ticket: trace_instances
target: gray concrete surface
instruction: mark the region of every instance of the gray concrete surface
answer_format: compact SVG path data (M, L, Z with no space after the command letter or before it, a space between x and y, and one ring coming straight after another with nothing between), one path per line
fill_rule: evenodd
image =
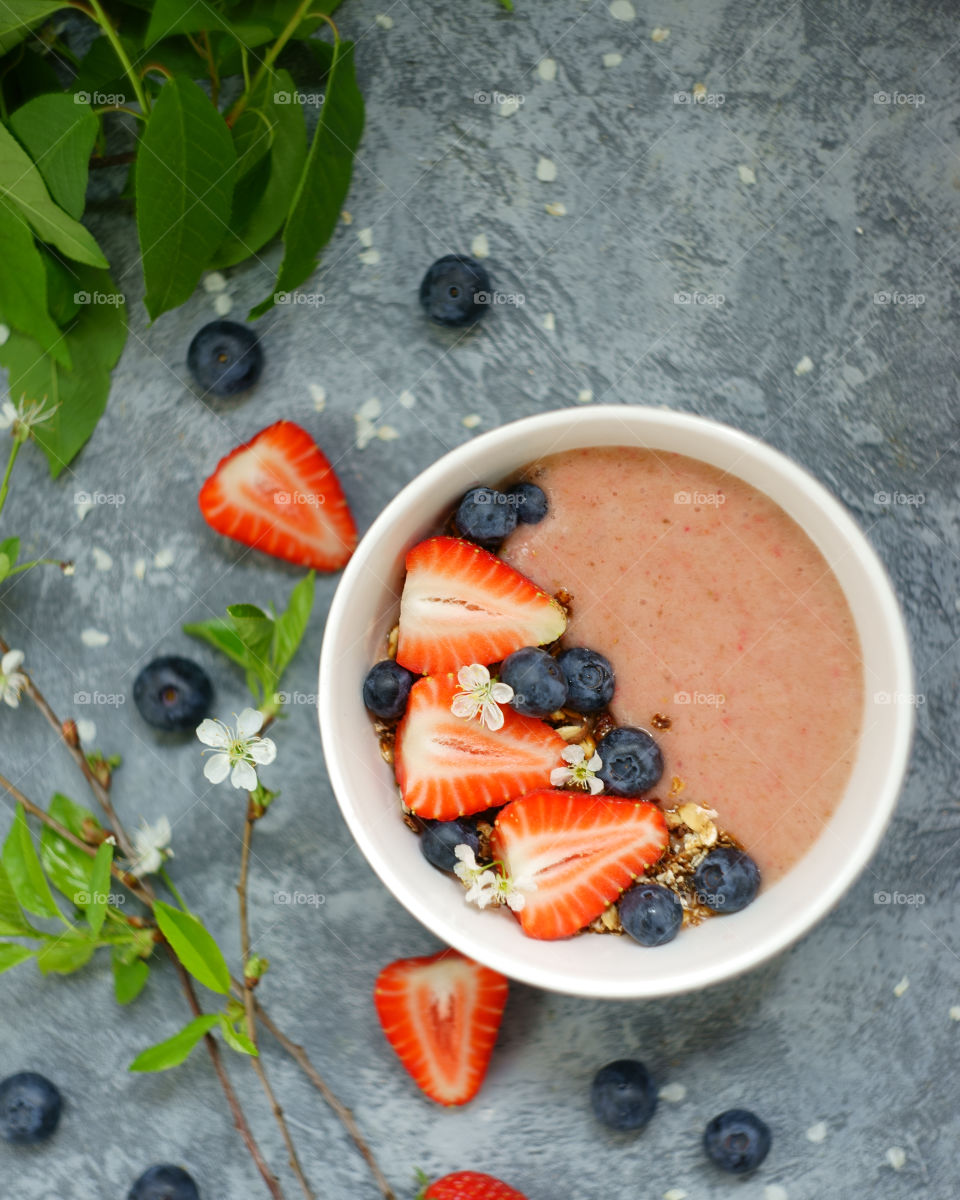
M102 212L93 221L129 297L133 326L105 419L70 473L52 485L36 452L23 454L5 524L33 551L77 559L73 581L42 571L0 589L0 633L19 647L58 711L95 721L97 746L125 754L115 799L127 820L166 812L174 822L176 879L235 956L234 893L241 811L236 794L204 785L197 745L151 736L132 706L74 706L77 691L129 694L137 667L161 650L193 652L214 674L222 713L244 703L238 675L178 629L235 601L283 598L296 574L216 539L195 509L196 486L223 452L279 416L303 421L335 460L361 527L414 475L449 447L515 416L575 403L583 388L602 401L661 404L722 419L765 438L807 466L852 509L893 574L915 639L920 718L912 767L895 820L874 862L830 917L789 953L745 978L700 994L646 1004L595 1004L515 987L487 1085L466 1111L441 1112L419 1096L382 1042L369 998L374 974L389 958L434 950L434 942L380 887L346 833L328 786L310 704L297 705L279 734L282 799L259 830L252 880L256 948L274 962L262 997L354 1108L401 1196L413 1195L412 1171L478 1166L504 1175L534 1200L654 1200L677 1188L692 1200L951 1197L958 1195L958 894L957 690L960 607L956 288L960 221L958 27L953 4L866 0L831 6L807 0L661 0L618 22L603 0L519 0L511 17L493 1L346 0L339 21L355 38L369 121L348 210L313 286L325 303L279 310L261 323L269 364L257 392L238 403L204 408L184 382L187 340L214 312L206 292L149 328L142 309L133 224ZM42 982L29 965L0 978L0 1071L39 1068L61 1082L68 1106L56 1143L33 1153L0 1148L0 1194L22 1200L120 1198L141 1168L159 1159L185 1162L210 1200L262 1195L202 1053L171 1074L135 1079L124 1070L134 1051L177 1028L185 1013L171 970L162 968L131 1010L114 1006L106 960L75 977ZM522 296L463 340L426 326L414 300L420 273L438 254L466 249L484 233L498 290ZM364 1166L298 1071L267 1042L265 1053L320 1196L374 1198ZM663 1083L685 1087L639 1138L615 1138L592 1123L586 1093L595 1068L623 1054L643 1057ZM79 779L34 711L0 712L1 769L39 802L58 789L84 799ZM713 1113L737 1103L757 1108L775 1129L774 1151L755 1179L728 1182L700 1161L698 1132ZM289 1196L299 1195L253 1076L230 1066ZM315 619L288 686L310 695L332 578L321 581ZM228 279L238 313L267 289L275 250ZM355 448L355 411L373 396L400 437ZM125 496L77 521L72 498L80 490ZM322 908L276 906L276 890L324 894ZM496 91L523 98L508 118L474 95ZM363 264L357 231L370 227L380 262ZM877 904L876 892L921 896L923 904ZM556 162L555 183L536 179L540 155ZM110 634L103 649L82 644L86 627ZM707 103L674 102L702 82ZM95 569L94 546L112 555L112 570ZM558 63L552 82L535 70L545 56ZM326 410L316 411L309 384L326 389Z

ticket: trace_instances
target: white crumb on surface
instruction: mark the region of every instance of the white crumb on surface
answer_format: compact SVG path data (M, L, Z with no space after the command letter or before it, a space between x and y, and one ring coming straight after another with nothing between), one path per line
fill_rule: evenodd
M352 224L353 220L353 216L348 210L344 209L341 213L341 219L342 223L348 226Z
M557 170L556 163L551 159L544 156L540 156L536 169L536 178L542 182L554 182L557 177Z
M797 363L794 368L794 375L801 376L808 374L813 370L814 364L812 360L808 355L804 355Z
M357 411L357 415L369 420L373 420L380 416L382 412L382 406L378 397L370 397L362 403L360 407Z
M822 1143L826 1139L827 1133L827 1127L825 1123L821 1121L808 1128L806 1132L806 1137L809 1142L816 1144Z
M670 28L657 26L651 32L650 36L652 41L656 43L664 43L670 36Z
M137 580L142 582L146 577L147 564L145 558L138 558L134 563L132 570L134 576Z
M163 548L154 555L153 563L154 567L161 570L166 569L173 565L175 558L174 552L169 548Z
M764 1190L764 1200L788 1200L788 1194L785 1188L778 1184L772 1184L766 1186Z
M862 227L858 225L855 229L855 233L859 235L863 235L864 231Z
M79 739L82 743L88 744L93 742L96 737L96 726L94 722L87 718L80 718L75 722Z
M403 390L398 397L398 401L401 406L406 409L412 409L416 403L416 399L413 393L408 390Z
M887 1149L885 1157L887 1162L893 1170L898 1171L902 1169L906 1162L906 1154L902 1147L894 1146Z
M88 495L84 495L75 500L75 509L78 522L82 521L94 507L93 501Z
M634 20L636 16L636 12L634 7L630 0L613 0L609 7L610 15L615 19L620 21L629 22Z
M949 1011L949 1016L951 1020L960 1022L960 1005L956 1006L952 1006ZM960 607L960 601L958 601L958 607Z
M107 645L110 640L110 635L91 627L84 629L81 633L81 640L84 645L91 648L100 648Z
M692 88L692 95L694 99L699 102L706 98L707 94L707 90L706 85L701 81L697 81Z
M683 1188L671 1188L663 1194L663 1200L687 1200L688 1193Z
M546 81L552 81L556 78L557 72L557 64L556 60L550 57L546 57L539 62L537 66L537 73L540 79Z
M471 243L471 253L475 258L479 259L488 258L490 252L488 239L486 233L481 233L474 237Z
M547 203L544 207L548 215L560 217L567 215L567 210L565 205L561 202L556 201Z
M0 324L0 346L4 345L10 337L11 329L5 324Z
M214 309L217 314L221 316L225 316L230 313L233 307L233 301L230 295L224 291L215 295L214 300Z
M622 55L616 52L609 52L602 55L602 63L604 68L609 69L618 67L623 61Z
M369 248L373 245L373 231L371 227L366 227L357 231L356 235L362 247Z
M462 423L465 428L472 429L480 425L482 418L476 413L465 415L462 419Z
M737 168L739 178L742 183L746 185L752 185L756 183L756 176L754 170L749 166L745 164L739 164Z
M666 1085L660 1089L659 1096L665 1101L672 1103L678 1103L685 1098L687 1091L686 1086L680 1083L673 1082Z
M358 450L364 450L376 436L375 420L381 415L382 405L378 397L371 397L363 402L355 414L356 433L355 438L355 443Z
M375 248L370 248L358 255L359 261L364 265L375 265L380 262L381 256L380 251Z
M584 404L592 402L594 397L592 389L588 388L583 388L578 393L576 398L578 403Z
M109 553L100 548L95 546L91 551L92 556L96 569L100 571L108 571L112 569L113 565L113 560Z
M202 285L205 291L209 294L213 294L223 292L227 286L227 282L225 277L220 271L215 271L203 276Z
M499 115L503 117L508 117L517 112L520 106L520 101L519 97L510 95L505 97L498 102L497 109Z
M381 13L375 16L375 23L381 28L385 30L389 30L393 28L394 24L393 18L386 14Z
M555 316L553 312L547 312L542 319L542 327L549 332L554 332L556 327Z
M894 997L901 998L908 989L910 985L909 980L905 975L895 986L893 990Z
M324 411L326 404L326 391L321 385L314 383L310 383L308 388L315 411L320 412Z
M388 441L397 440L400 436L399 431L393 426L386 424L377 428L376 435L382 441Z

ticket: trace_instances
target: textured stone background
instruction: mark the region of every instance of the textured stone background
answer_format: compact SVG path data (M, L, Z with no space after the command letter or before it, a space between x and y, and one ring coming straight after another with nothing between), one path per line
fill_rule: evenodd
M58 711L95 720L97 746L125 754L115 799L128 821L165 812L174 820L177 880L235 957L233 894L241 813L236 795L204 786L196 743L166 742L143 727L133 705L74 707L76 691L129 694L137 667L159 652L192 652L212 671L224 714L244 702L238 675L178 631L182 621L219 613L229 601L284 598L296 574L215 538L194 505L198 484L222 453L281 415L304 422L335 460L361 527L421 468L473 434L462 418L476 413L480 431L514 417L572 403L588 387L597 401L660 404L713 416L762 436L806 465L850 506L893 573L913 631L921 707L912 769L896 817L875 861L833 914L792 951L748 977L702 994L648 1004L596 1004L515 987L487 1086L467 1111L441 1112L419 1097L382 1042L368 996L377 969L391 957L431 951L435 943L380 887L349 839L327 784L311 705L293 707L272 775L284 797L259 830L252 881L256 946L274 962L262 998L306 1046L367 1131L400 1195L409 1196L414 1165L435 1173L474 1164L505 1176L535 1200L655 1199L678 1187L693 1200L957 1195L959 970L957 923L957 642L960 600L955 303L960 202L958 30L953 3L857 0L838 7L805 0L663 0L617 22L603 0L520 0L512 17L490 0L347 0L340 25L356 39L369 120L349 209L315 281L323 306L280 309L261 323L269 364L259 389L243 402L205 409L187 385L183 358L192 332L214 314L206 293L147 327L131 223L103 213L93 221L128 295L133 327L106 417L71 472L52 485L33 451L23 454L6 523L32 551L77 559L75 579L41 571L0 589L0 632L19 647ZM170 1033L185 1017L172 971L161 968L133 1009L115 1008L105 960L73 978L42 983L29 965L0 978L0 1072L37 1067L61 1082L68 1106L56 1143L35 1153L0 1148L0 1192L26 1200L122 1197L139 1170L158 1159L188 1164L208 1200L261 1196L202 1052L175 1073L133 1079L124 1070L135 1050ZM466 248L484 233L498 290L524 296L463 339L426 326L415 303L416 282L433 257ZM296 1069L266 1040L265 1055L321 1196L374 1197L376 1193L350 1144ZM623 1054L643 1057L662 1081L686 1087L638 1139L605 1134L589 1117L586 1089L597 1066ZM58 788L85 800L78 778L30 707L0 714L1 768L38 802ZM714 1112L742 1102L765 1114L775 1132L774 1150L756 1179L729 1183L701 1162L698 1131ZM315 620L288 687L310 695L333 578L322 581ZM400 437L355 448L355 411L373 396ZM238 313L267 290L274 252L229 278ZM254 1079L232 1063L273 1164L285 1159ZM123 507L99 506L78 525L72 499L80 491L123 494ZM322 909L277 907L274 891L322 892ZM511 117L473 98L497 90L524 98ZM923 906L875 904L876 891L923 894ZM700 81L723 105L674 103ZM361 263L357 231L369 226L380 261ZM106 648L86 649L79 634L89 626L110 634ZM876 92L924 95L924 104L874 102ZM923 294L924 304L875 302L879 293ZM557 163L554 184L535 178L541 154ZM94 546L114 557L109 573L94 569ZM720 302L676 304L675 293L697 293ZM316 412L309 384L326 388L326 411ZM559 65L551 82L535 69L547 55ZM898 1174L885 1157L892 1146L907 1156Z

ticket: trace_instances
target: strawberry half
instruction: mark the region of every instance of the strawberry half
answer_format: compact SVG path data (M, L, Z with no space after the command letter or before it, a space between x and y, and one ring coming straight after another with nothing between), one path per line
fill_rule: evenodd
M526 1200L522 1193L489 1175L470 1171L464 1171L448 1175L434 1182L421 1193L419 1200Z
M406 556L406 574L401 601L397 661L404 667L424 675L448 672L473 663L485 665L499 661L519 648L553 642L563 634L567 620L559 603L495 555L465 540L438 536L415 545Z
M377 1014L387 1039L403 1064L426 1095L443 1105L463 1105L479 1091L492 1054L508 993L508 979L448 948L432 956L397 960L383 969L376 980L374 997Z
M199 493L199 506L206 521L219 533L275 557L322 571L333 571L345 566L357 543L357 530L341 487L327 458L304 429L290 421L277 421L222 459Z
M504 725L495 732L478 722L452 715L451 703L460 688L453 676L417 680L411 691L405 714L398 728L395 745L395 773L405 804L422 818L448 820L498 806L549 783L551 770L559 765L566 743L549 725L538 719L520 715L508 706L503 707Z
M524 893L525 904L517 914L524 932L532 938L551 940L571 936L597 918L647 866L659 859L669 840L662 812L653 803L591 796L571 791L546 789L535 791L506 806L497 817L490 847L493 857L503 862L514 886Z

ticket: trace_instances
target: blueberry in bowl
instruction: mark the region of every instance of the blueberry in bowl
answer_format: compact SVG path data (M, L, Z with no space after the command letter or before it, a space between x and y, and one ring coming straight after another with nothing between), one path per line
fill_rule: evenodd
M509 502L507 495L491 488L480 486L469 490L460 501L454 519L457 528L464 537L488 549L494 549L516 528L518 520L517 506Z
M584 647L573 647L558 655L558 662L567 682L569 706L578 713L588 714L601 711L609 705L615 690L615 673L612 665L607 658L595 651Z
M563 707L567 701L567 685L557 660L546 651L538 647L524 647L511 654L503 661L500 671L500 681L513 689L514 695L510 703L515 711L527 716L543 718Z
M654 739L647 731L629 726L622 726L613 729L597 742L597 752L603 764L597 774L604 784L607 793L614 796L629 797L638 796L653 787L660 779L663 773L663 758L659 747Z

